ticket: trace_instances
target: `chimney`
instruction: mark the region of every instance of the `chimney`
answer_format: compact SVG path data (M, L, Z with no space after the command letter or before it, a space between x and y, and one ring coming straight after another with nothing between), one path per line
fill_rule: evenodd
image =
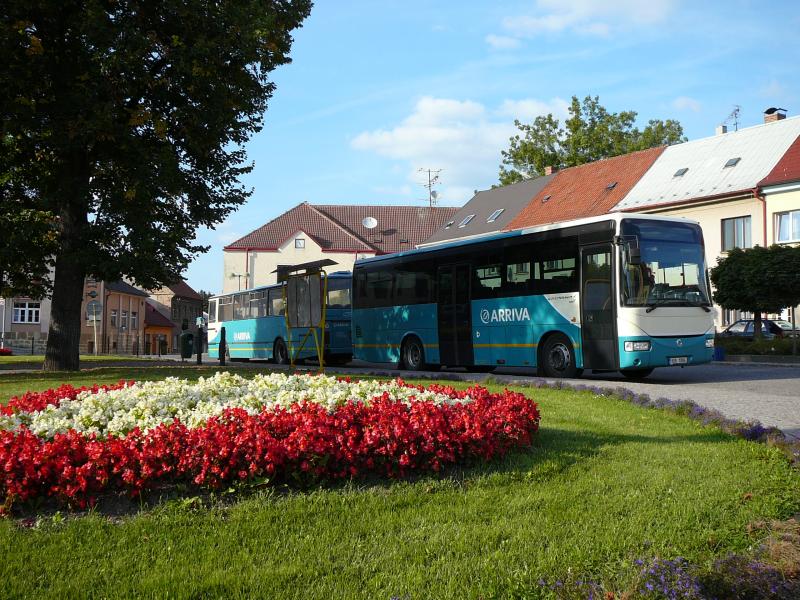
M777 121L782 120L786 118L786 109L782 108L770 107L764 111L764 123L768 123Z
M726 133L727 133L727 126L723 124L721 124L716 127L715 132L716 135L722 135Z
M544 175L547 176L551 175L558 170L558 167L549 166L545 166L544 169Z

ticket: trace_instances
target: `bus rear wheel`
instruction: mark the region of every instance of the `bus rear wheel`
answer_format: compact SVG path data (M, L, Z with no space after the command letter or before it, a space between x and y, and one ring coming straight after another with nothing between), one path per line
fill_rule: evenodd
M559 333L551 336L547 339L541 353L541 368L545 376L556 378L574 378L579 376L583 372L576 367L573 346L569 339L564 335Z
M279 365L284 365L289 364L289 360L288 351L285 342L280 338L275 341L273 351L273 358L275 363Z
M419 371L423 369L425 365L424 356L424 349L420 340L415 337L410 337L404 341L401 351L401 368L411 371Z
M653 372L654 368L641 368L639 369L624 369L620 371L625 378L632 380L640 380L645 378Z

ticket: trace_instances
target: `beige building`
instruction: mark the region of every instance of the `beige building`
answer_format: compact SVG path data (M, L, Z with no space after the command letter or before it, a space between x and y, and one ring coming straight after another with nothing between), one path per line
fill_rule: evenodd
M82 306L82 318L80 349L82 353L92 354L96 352L104 354L141 354L143 350L143 342L145 302L149 294L123 281L113 282L104 282L86 278Z
M758 245L766 246L776 243L797 243L800 239L800 117L786 119L784 113L770 108L763 124L733 132L718 129L717 135L668 147L614 209L685 217L698 221L703 230L709 269L733 247L749 248ZM723 328L742 316L736 311L727 311L715 306L715 321L718 328Z
M280 266L300 264L323 259L331 259L337 263L330 271L351 270L356 259L412 249L445 224L458 209L453 207L318 205L302 203L224 248L223 294L275 283L277 279L275 271Z

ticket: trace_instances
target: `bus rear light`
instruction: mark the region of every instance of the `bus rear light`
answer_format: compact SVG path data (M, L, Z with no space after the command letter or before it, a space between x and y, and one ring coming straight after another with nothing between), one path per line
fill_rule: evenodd
M627 341L623 343L625 352L644 351L650 351L651 347L651 341Z

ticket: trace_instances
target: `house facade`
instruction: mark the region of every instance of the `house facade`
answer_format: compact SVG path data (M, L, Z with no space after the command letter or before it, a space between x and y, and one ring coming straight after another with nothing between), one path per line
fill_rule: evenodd
M734 247L747 248L757 245L768 246L774 243L796 243L800 232L800 196L798 192L800 173L800 118L785 119L781 113L772 112L763 124L730 133L720 128L716 135L668 147L613 210L685 217L699 222L703 230L708 267L712 267ZM715 322L718 328L723 328L743 316L739 311L728 311L715 306Z
M113 282L105 282L87 278L85 282L81 311L82 317L80 344L80 353L93 354L128 354L137 355L142 353L145 306L147 293L123 281Z
M170 321L173 327L171 332L169 346L172 352L178 348L178 338L182 330L195 331L197 317L202 316L202 297L184 281L180 281L150 292L150 297L153 308ZM151 314L151 320L155 320L155 316ZM166 333L162 331L159 335Z
M384 206L354 205L314 205L302 203L224 248L223 275L223 294L278 282L275 270L280 266L300 264L322 259L331 259L337 263L330 271L351 270L357 259L412 249L445 224L458 209L453 207Z

